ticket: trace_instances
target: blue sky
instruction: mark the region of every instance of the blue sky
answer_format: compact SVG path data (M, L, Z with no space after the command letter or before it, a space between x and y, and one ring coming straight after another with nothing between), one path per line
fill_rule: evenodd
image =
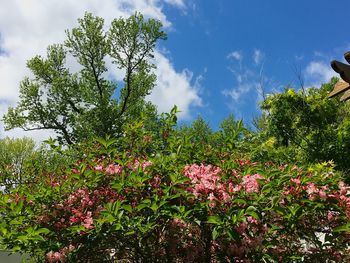
M342 54L350 48L350 36L347 29L350 6L350 1L305 0L287 1L274 0L266 1L232 1L218 0L216 1L193 1L184 13L171 7L165 9L165 13L173 25L173 30L168 33L168 40L162 44L170 52L175 68L189 68L197 77L202 76L200 83L200 94L202 98L203 106L192 108L192 115L202 115L215 128L222 119L231 113L238 117L243 117L246 123L250 122L252 117L258 115L257 104L259 99L256 85L263 77L263 87L266 93L272 93L282 89L286 84L299 88L298 74L302 75L305 86L319 85L332 73L328 62L333 59L342 59ZM239 83L239 76L249 75ZM233 95L229 95L231 91L236 91Z
M261 93L269 94L281 91L286 86L301 87L297 76L301 77L305 87L318 86L335 75L328 63L333 59L343 60L343 53L350 50L350 36L347 29L350 6L350 0L271 0L267 1L257 0L85 0L0 0L0 115L4 114L9 106L15 106L19 97L19 82L31 73L25 67L27 60L36 55L45 56L46 46L55 43L62 43L65 38L64 30L77 26L77 19L87 12L103 17L108 25L113 18L128 17L136 11L143 13L146 17L160 19L169 38L160 43L155 51L155 58L157 82L152 94L147 98L157 105L159 112L169 111L175 103L181 110L180 121L189 123L198 116L202 116L216 130L220 122L231 113L237 118L243 118L246 124L250 125L253 117L259 116L259 102L262 98ZM39 141L54 134L46 131L25 133L18 129L7 132L3 130L3 124L0 120L0 138L5 136L16 137L29 136ZM118 81L122 81L124 75L107 60L110 76ZM67 66L77 67L74 63Z

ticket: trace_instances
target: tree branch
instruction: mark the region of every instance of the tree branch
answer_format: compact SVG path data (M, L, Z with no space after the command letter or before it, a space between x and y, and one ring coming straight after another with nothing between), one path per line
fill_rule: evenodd
M119 114L119 117L121 117L124 113L126 110L126 106L130 96L131 92L131 72L130 68L128 68L127 72L126 89L127 87L126 91L127 93L125 98L123 102L122 108Z
M82 111L78 108L75 106L74 102L67 98L66 98L68 103L69 103L73 110L78 113L81 114L82 114Z
M97 73L94 63L94 58L90 50L89 53L91 55L87 57L90 59L89 63L92 69L94 78L96 83L97 87L98 88L101 101L102 101L103 97L103 90L99 82L98 74Z

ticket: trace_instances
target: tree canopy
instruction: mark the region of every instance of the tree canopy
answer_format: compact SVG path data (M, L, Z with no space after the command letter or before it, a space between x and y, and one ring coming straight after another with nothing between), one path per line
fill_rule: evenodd
M83 18L79 19L79 26L67 32L67 40L62 44L55 44L48 47L47 52L47 57L36 56L27 62L27 67L31 70L33 77L27 77L20 83L20 100L17 106L9 109L4 118L5 127L7 130L19 127L25 130L37 130L44 129L53 130L57 133L59 141L64 144L70 144L98 136L104 137L108 134L116 136L121 133L121 127L129 120L137 118L141 112L147 111L154 116L155 108L152 104L144 100L145 96L149 94L155 84L155 76L152 70L154 66L150 60L153 56L153 51L158 40L166 38L166 34L161 30L161 23L153 19L145 20L142 15L137 13L126 19L122 18L112 20L109 30L105 31L104 20L87 13ZM116 67L115 71L124 72L124 76L116 76L112 78L112 73L107 65L109 61ZM68 67L77 62L76 71ZM117 82L118 78L124 81ZM120 96L115 95L119 91ZM68 59L74 58L73 62Z
M333 78L329 83L324 84L318 88L311 88L305 91L301 90L297 91L291 88L286 88L284 92L275 94L268 97L262 103L262 107L264 114L261 118L260 124L262 128L259 133L267 140L273 140L276 148L293 151L294 161L314 163L332 160L335 162L337 169L341 170L348 173L350 161L349 157L346 153L350 147L349 127L350 108L348 103L343 103L336 99L329 99L328 94L333 88L338 79Z

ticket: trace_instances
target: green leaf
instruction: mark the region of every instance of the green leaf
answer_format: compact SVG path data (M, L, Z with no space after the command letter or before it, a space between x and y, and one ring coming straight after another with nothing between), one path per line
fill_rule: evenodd
M29 237L25 235L22 235L17 237L18 240L23 242L27 241Z
M253 206L249 206L245 211L245 215L249 215L253 217L258 220L260 220L260 218L257 212L256 213L257 209Z
M267 209L269 210L273 209L279 201L280 197L279 196L276 196L272 197L271 202L271 206Z
M136 209L137 211L141 211L142 209L150 207L149 206L149 204L142 203L138 205L137 204Z
M131 206L132 205L123 205L122 208L127 211L131 213L133 210Z
M155 202L153 202L150 207L153 211L154 212L156 212L159 208L158 204Z
M272 188L270 184L267 184L263 186L261 192L262 190L262 193L266 194L271 192L272 191L271 187Z
M334 229L333 232L337 233L340 232L350 232L350 223L347 223L347 224L340 226Z
M289 206L288 208L290 212L293 216L297 216L295 215L297 214L300 209L301 211L301 206L297 204L294 204L294 206Z
M193 211L194 210L188 210L188 211L184 213L183 217L185 218L190 215Z
M51 231L49 229L45 228L41 228L37 230L35 230L35 234L49 234Z
M218 232L216 227L215 227L212 232L212 239L215 240L216 240L219 235L219 232Z
M245 213L254 212L258 209L257 208L253 206L249 206L245 211Z
M260 216L254 211L253 211L246 212L246 215L249 215L258 220L260 220Z
M234 203L246 205L244 204L248 203L243 199L241 199L237 198L232 201Z
M239 240L241 240L241 236L235 231L231 229L230 228L227 232L228 235L231 240L241 241Z
M209 216L207 222L207 223L216 224L221 224L222 222L221 217L219 216Z

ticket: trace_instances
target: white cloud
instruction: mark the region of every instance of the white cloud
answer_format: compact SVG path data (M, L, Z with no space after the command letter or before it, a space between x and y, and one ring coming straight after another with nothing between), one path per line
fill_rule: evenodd
M177 7L181 8L185 8L186 6L183 0L165 0L165 2L171 5L177 6Z
M302 55L295 55L295 59L296 61L300 61L304 59L304 56Z
M229 97L235 102L239 102L242 96L246 95L248 93L255 92L258 87L259 83L255 82L246 82L248 83L243 83L238 85L231 89L226 89L222 91L222 94L227 97Z
M147 17L159 19L168 30L172 26L163 11L163 5L168 4L182 9L186 8L184 0L106 0L102 1L96 0L30 0L26 1L20 0L0 0L0 34L1 38L0 67L0 116L4 114L8 106L14 106L18 100L19 90L19 82L30 73L26 68L26 61L36 55L45 55L47 46L54 43L61 43L65 38L64 30L69 29L77 25L77 19L83 16L85 12L91 12L96 15L103 17L108 25L113 18L126 17L137 11L141 12ZM158 69L157 74L159 78L155 92L151 97L161 110L168 110L171 103L177 104L184 112L183 116L189 116L189 109L191 104L200 105L200 98L194 86L190 84L191 79L186 71L177 72L167 58L161 54L157 54ZM0 137L7 136L19 136L28 135L29 133L16 131L4 132L2 124L0 120ZM48 137L48 132L45 136L36 131L34 136L39 138ZM119 72L113 68L112 74L116 76ZM163 73L169 75L161 75Z
M229 68L234 77L235 83L232 88L223 90L222 93L225 97L228 97L234 101L235 103L240 102L243 96L247 95L248 93L250 94L254 93L254 97L259 86L259 76L258 72L253 71L244 66L240 66L239 69L237 66L233 68L231 67Z
M228 67L234 77L233 84L230 88L223 89L221 92L223 96L229 98L228 107L235 112L241 112L240 108L252 103L254 104L250 105L257 107L258 103L262 100L265 92L265 85L270 85L272 81L271 79L266 77L263 73L263 68L262 63L265 55L262 51L258 49L254 49L252 58L255 66L251 66L251 61L248 62L244 60L240 53L230 53L232 58L234 58L240 62L239 64L232 64ZM259 65L261 67L254 67Z
M193 77L193 73L187 69L184 69L181 73L177 73L174 69L168 58L166 58L161 52L156 52L154 58L158 66L156 70L157 80L157 85L148 99L156 104L159 112L167 112L175 105L181 110L180 117L185 118L190 118L190 106L201 106L202 102L199 94L199 88L201 75L196 78L193 85L191 85Z
M239 61L241 61L243 59L243 55L241 51L232 51L234 52L230 52L226 57L228 59L233 59Z
M328 63L321 61L311 61L306 67L304 74L305 80L308 86L319 86L323 83L325 83L329 81L333 76L336 76L336 74Z
M253 60L255 64L255 65L259 65L261 63L265 56L263 52L262 51L258 49L254 49L253 56Z

